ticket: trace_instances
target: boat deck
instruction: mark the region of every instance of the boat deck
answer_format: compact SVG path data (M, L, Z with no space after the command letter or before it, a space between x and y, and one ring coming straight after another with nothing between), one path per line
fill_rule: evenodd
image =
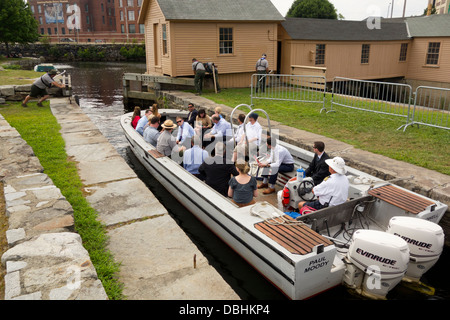
M435 205L435 203L429 200L423 198L419 196L403 190L392 185L388 185L370 190L368 194L387 202L408 212L415 214L417 214L423 211L431 205Z
M319 245L327 246L332 244L332 242L314 231L305 225L299 222L287 215L282 216L284 217L274 219L266 220L262 222L255 224L255 228L282 246L293 254L297 254L304 255L312 252L314 247L321 246Z

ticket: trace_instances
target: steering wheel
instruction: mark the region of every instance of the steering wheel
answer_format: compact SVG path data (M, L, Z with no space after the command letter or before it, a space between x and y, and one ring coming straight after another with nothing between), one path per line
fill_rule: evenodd
M312 192L313 186L314 188L314 184L312 181L308 180L303 180L299 185L297 189L298 195L305 201L311 201L314 199L314 195ZM309 194L310 196L308 197L307 195Z

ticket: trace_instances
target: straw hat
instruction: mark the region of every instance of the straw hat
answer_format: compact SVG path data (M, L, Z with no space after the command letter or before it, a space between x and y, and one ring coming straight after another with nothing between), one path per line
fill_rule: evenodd
M329 159L325 160L326 164L327 164L335 171L339 174L345 175L344 174L346 173L345 162L341 157L334 157L333 159Z
M166 120L161 126L166 129L174 129L178 126L175 124L174 124L172 120Z

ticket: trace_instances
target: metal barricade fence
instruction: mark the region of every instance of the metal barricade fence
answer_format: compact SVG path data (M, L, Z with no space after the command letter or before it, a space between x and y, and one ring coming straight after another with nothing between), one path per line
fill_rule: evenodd
M412 101L412 89L410 85L403 84L352 79L340 77L335 77L333 81L332 89L331 108L329 112L333 111L333 105L337 105L350 108L379 113L409 118L411 99Z
M415 93L414 105L411 116L408 119L407 123L399 128L404 127L404 132L409 125L419 124L446 129L450 129L449 117L450 109L450 89L424 86L418 86Z
M275 74L253 74L251 80L251 103L253 106L253 99L281 100L314 103L321 103L324 110L325 106L326 76L287 75Z

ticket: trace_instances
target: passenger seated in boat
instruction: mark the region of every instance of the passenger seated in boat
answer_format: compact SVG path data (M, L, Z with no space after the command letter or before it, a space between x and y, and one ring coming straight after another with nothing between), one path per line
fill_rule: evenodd
M144 140L149 143L155 147L157 146L157 142L159 135L160 137L160 131L159 133L158 129L160 125L160 118L158 117L154 117L150 120L150 124L145 130L143 136Z
M204 175L205 179L205 183L207 184L227 198L228 192L228 183L232 175L236 177L239 173L233 163L227 163L224 151L225 145L221 142L217 142L215 146L215 156L210 156L200 165L199 169L199 173Z
M185 151L183 155L183 167L189 172L194 175L201 180L204 180L204 176L200 173L198 169L200 166L208 156L208 152L201 148L201 137L197 135L193 135L195 136L191 140L191 148Z
M212 122L210 117L206 114L206 110L202 108L198 112L195 123L195 130L198 136L200 133L203 140L204 132L212 128Z
M325 161L329 158L328 154L324 151L326 145L321 141L315 141L313 147L315 155L309 166L305 171L305 177L312 177L315 186L322 182L324 178L330 175L328 166Z
M132 116L132 120L131 124L134 129L136 129L137 124L141 117L141 108L138 106L137 105L134 109L133 115Z
M240 175L231 178L229 182L228 195L232 200L236 204L240 207L251 205L256 203L254 197L258 197L257 183L255 177L248 175L250 168L246 162L240 162L236 164L236 168Z
M248 117L249 122L246 125L246 132L249 145L254 142L258 148L260 145L262 132L262 128L258 121L257 122L258 117L258 113L252 112Z
M141 118L139 120L136 127L136 131L140 134L143 135L144 131L145 131L145 127L148 123L148 117L149 117L151 113L151 109L147 109L145 112L145 115Z
M173 152L178 152L184 150L184 147L178 147L175 137L173 137L172 133L174 129L178 126L174 124L172 120L167 120L161 125L163 129L157 141L157 151L163 155L171 157Z
M346 173L345 162L341 157L335 157L335 158L325 160L329 167L330 177L325 178L323 182L313 188L312 192L317 196L316 200L308 202L303 201L299 203L298 207L301 211L302 206L308 206L317 210L331 206L335 206L343 203L348 199L349 181L345 174Z
M272 137L267 137L267 147L270 151L270 156L267 162L262 162L258 163L258 167L262 168L266 167L271 168L272 171L270 176L266 174L262 175L263 179L263 183L258 186L258 188L268 188L262 192L265 194L270 194L275 192L275 186L279 171L280 172L292 172L294 169L294 160L292 156L286 148L276 143L276 140L272 141Z
M229 122L228 122L223 118L221 118L217 115L213 115L211 119L214 125L213 126L212 130L208 133L204 135L204 139L208 140L209 139L215 139L213 140L219 139L218 141L224 142L230 138L231 138L231 126Z
M191 142L190 144L191 137L193 137L195 133L193 128L186 122L183 120L185 119L179 116L176 119L177 124L179 127L177 134L176 143L181 146L183 146L187 149L191 147Z

